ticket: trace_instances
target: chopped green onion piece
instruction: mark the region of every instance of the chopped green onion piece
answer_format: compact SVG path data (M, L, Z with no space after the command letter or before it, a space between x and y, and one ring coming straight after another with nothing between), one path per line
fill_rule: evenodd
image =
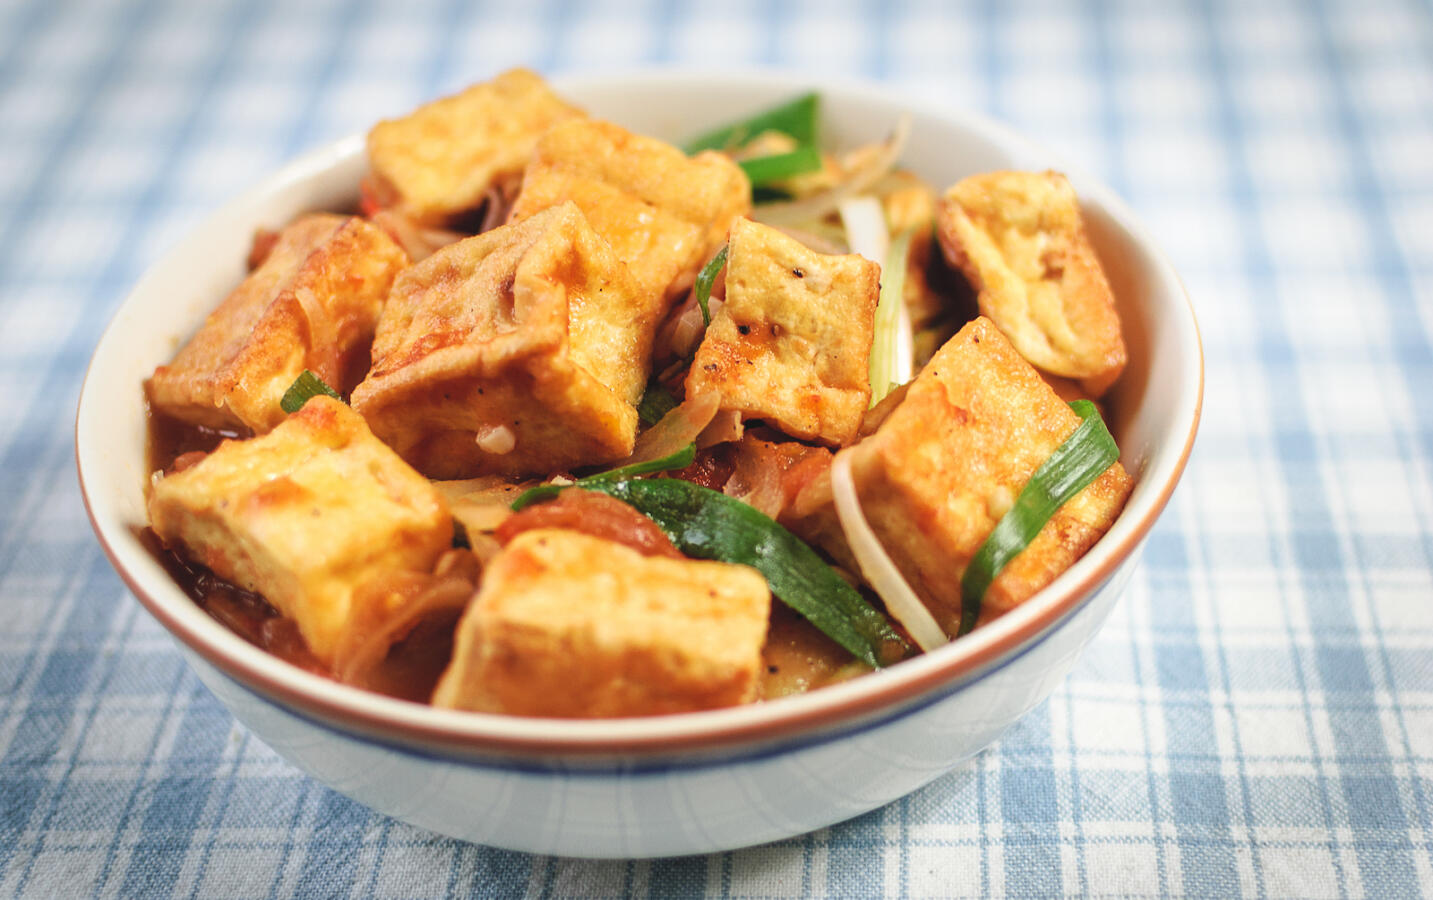
M794 176L809 172L820 170L823 164L821 153L814 145L804 145L791 152L762 156L739 161L739 166L743 169L754 188L785 180Z
M723 245L716 255L705 265L698 275L695 284L695 296L702 313L703 322L705 326L710 326L709 298L715 279L726 263L728 254L728 245Z
M909 372L900 372L898 345L902 323L901 308L904 303L904 287L906 276L906 262L911 240L910 232L905 232L890 243L882 270L881 286L875 316L873 342L868 368L871 391L870 407L873 407L893 390L909 378Z
M814 145L817 141L817 118L819 110L819 96L812 92L766 110L740 121L732 123L703 134L689 142L684 148L689 155L705 150L729 150L738 148L765 131L777 131L787 134L802 145Z
M977 621L987 589L1006 564L1027 547L1058 509L1094 481L1119 458L1119 450L1093 403L1077 399L1069 405L1083 420L1029 479L1012 507L1001 519L972 559L962 578L962 610L958 635L968 633Z
M572 486L597 490L601 484L669 470L681 469L691 465L695 458L694 442L667 456L641 463L637 463L578 479L570 485L546 484L531 488L519 495L510 506L516 512L535 503L555 497L565 488Z
M647 425L654 425L679 404L674 395L657 381L653 380L648 385L638 405L637 410L641 422Z
M792 200L792 195L786 191L778 188L765 186L755 186L752 190L752 203L758 205Z
M656 522L682 553L692 557L748 565L762 572L775 596L863 662L877 669L908 656L912 649L883 613L873 607L813 550L784 527L751 506L713 490L683 480L668 479L606 480L583 486L625 501Z
M310 398L319 395L325 395L341 400L341 396L310 370L305 369L285 392L280 401L281 409L286 413L291 414L300 410Z

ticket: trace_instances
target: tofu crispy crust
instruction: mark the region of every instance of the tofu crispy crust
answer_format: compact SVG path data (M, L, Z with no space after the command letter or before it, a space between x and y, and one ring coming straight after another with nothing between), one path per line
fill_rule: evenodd
M385 295L409 258L386 233L358 218L316 213L299 218L281 232L266 259L220 305L168 365L157 367L146 388L155 409L186 422L217 428L243 427L263 434L285 418L278 401L305 367L342 392L360 377Z
M852 471L865 515L893 560L948 634L956 634L961 606L960 579L968 563L1035 471L1078 425L1079 418L1045 383L992 322L982 317L969 323L936 353L877 431L852 449ZM1076 561L1113 523L1133 486L1131 478L1117 461L1089 486L1058 510L1028 547L1004 568L985 595L984 620L1022 603Z
M644 556L626 546L572 531L541 529L521 533L488 565L478 594L459 624L453 658L432 699L435 706L532 716L597 717L641 716L700 710L751 702L756 696L771 600L765 579L752 568L724 563Z
M598 234L608 241L644 291L668 300L689 290L699 268L718 249L734 218L750 210L750 185L741 169L723 155L706 151L689 158L676 147L654 138L636 135L608 122L588 119L568 121L551 129L538 141L511 216L516 222L568 200L577 204Z
M367 142L370 167L398 212L425 225L439 225L452 216L477 207L490 187L503 178L516 177L526 164L539 137L554 124L585 114L556 96L538 74L519 67L472 86L458 94L428 103L406 116L378 123L369 133Z
M725 281L726 300L714 315L687 377L688 396L714 390L721 395L723 409L739 410L746 417L766 420L792 436L840 447L854 438L871 396L868 368L879 290L880 266L858 255L831 256L817 253L775 229L740 217L732 225Z
M990 318L1029 362L1048 373L1078 380L1091 395L1099 396L1115 381L1127 361L1120 325L1109 284L1085 232L1076 194L1063 174L996 171L964 179L949 189L937 207L938 234L948 260L962 271L977 291L980 313Z
M373 370L353 392L352 401L379 437L422 472L436 478L461 478L484 474L541 474L620 459L631 452L638 422L635 407L645 386L657 310L573 204L564 204L525 220L450 245L405 272L394 284L373 342ZM510 446L487 438L499 434L512 436Z
M188 555L225 579L264 596L279 611L295 621L311 652L329 666L350 629L354 590L370 580L395 571L427 572L452 542L452 520L438 491L370 433L362 418L338 401L319 395L265 436L242 441L227 441L198 464L157 481L148 504L151 526L166 545L182 547Z

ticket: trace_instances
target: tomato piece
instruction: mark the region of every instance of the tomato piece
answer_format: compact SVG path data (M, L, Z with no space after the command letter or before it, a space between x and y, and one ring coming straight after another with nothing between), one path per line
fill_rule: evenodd
M522 531L543 528L557 528L577 531L623 544L647 556L663 556L680 559L685 558L656 523L627 504L604 494L569 487L554 500L527 507L508 518L496 529L495 536L504 545Z

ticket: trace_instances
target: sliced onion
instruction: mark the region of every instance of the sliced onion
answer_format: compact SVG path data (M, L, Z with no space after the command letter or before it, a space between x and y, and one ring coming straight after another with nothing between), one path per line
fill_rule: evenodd
M681 359L689 359L694 353L704 336L706 328L702 311L692 294L663 325L657 337L657 346L671 356ZM709 310L714 310L720 307L720 300L711 299L707 302Z
M406 636L425 619L442 615L456 616L461 614L474 594L479 567L467 565L443 566L446 571L441 575L394 571L361 587L354 595L354 619L358 624L350 629L343 645L336 651L333 669L335 678L343 683L366 687L392 647ZM454 550L448 553L466 555L467 551Z
M733 409L719 411L715 414L707 427L703 429L697 437L695 442L698 449L703 449L718 444L739 441L745 432L741 412Z
M712 390L698 394L689 396L680 404L665 415L661 420L638 436L631 457L617 465L628 465L648 462L671 455L694 443L712 421L718 410L721 396Z
M484 214L477 233L484 233L508 222L521 181L520 176L495 183L489 187L485 195Z
M494 531L500 526L513 514L509 502L477 501L460 500L450 503L449 510L452 516L461 524L468 535Z
M902 115L898 120L891 135L871 153L865 154L857 166L847 173L841 181L828 190L797 200L759 205L753 208L752 218L763 223L793 225L819 220L836 211L842 200L865 192L894 167L902 152L909 136L911 121L910 115Z
M374 213L371 217L372 223L388 233L405 251L413 262L421 261L443 247L462 239L464 235L452 231L424 227L392 210L385 209Z
M949 638L897 568L872 530L861 509L850 468L849 450L843 450L836 455L830 470L832 495L838 518L848 544L866 579L885 603L888 611L910 634L923 651L929 651L948 642Z
M520 494L537 483L533 480L516 483L502 476L487 475L461 480L435 480L430 483L451 503L462 501L477 504L489 503L507 505Z
M335 390L344 390L350 386L339 383L344 378L338 355L338 330L331 314L311 289L304 287L292 292L307 322L310 342L308 354L309 368L321 377L335 382Z

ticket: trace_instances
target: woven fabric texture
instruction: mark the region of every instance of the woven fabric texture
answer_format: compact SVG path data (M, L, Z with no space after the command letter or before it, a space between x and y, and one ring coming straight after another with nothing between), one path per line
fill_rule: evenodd
M1433 893L1433 7L1421 0L1355 3L1105 2L563 3L6 0L0 17L0 896L269 897L624 896L1399 897ZM1208 376L1204 420L1189 470L1152 536L1125 598L1069 679L1011 733L967 767L892 805L822 832L740 852L664 861L592 862L527 856L451 841L376 815L307 779L238 726L189 672L168 636L127 593L93 539L77 492L72 446L75 405L87 360L109 317L144 269L208 212L299 152L518 63L557 74L650 63L762 65L878 81L913 98L982 111L1007 122L1114 187L1149 225L1187 283L1203 330Z

